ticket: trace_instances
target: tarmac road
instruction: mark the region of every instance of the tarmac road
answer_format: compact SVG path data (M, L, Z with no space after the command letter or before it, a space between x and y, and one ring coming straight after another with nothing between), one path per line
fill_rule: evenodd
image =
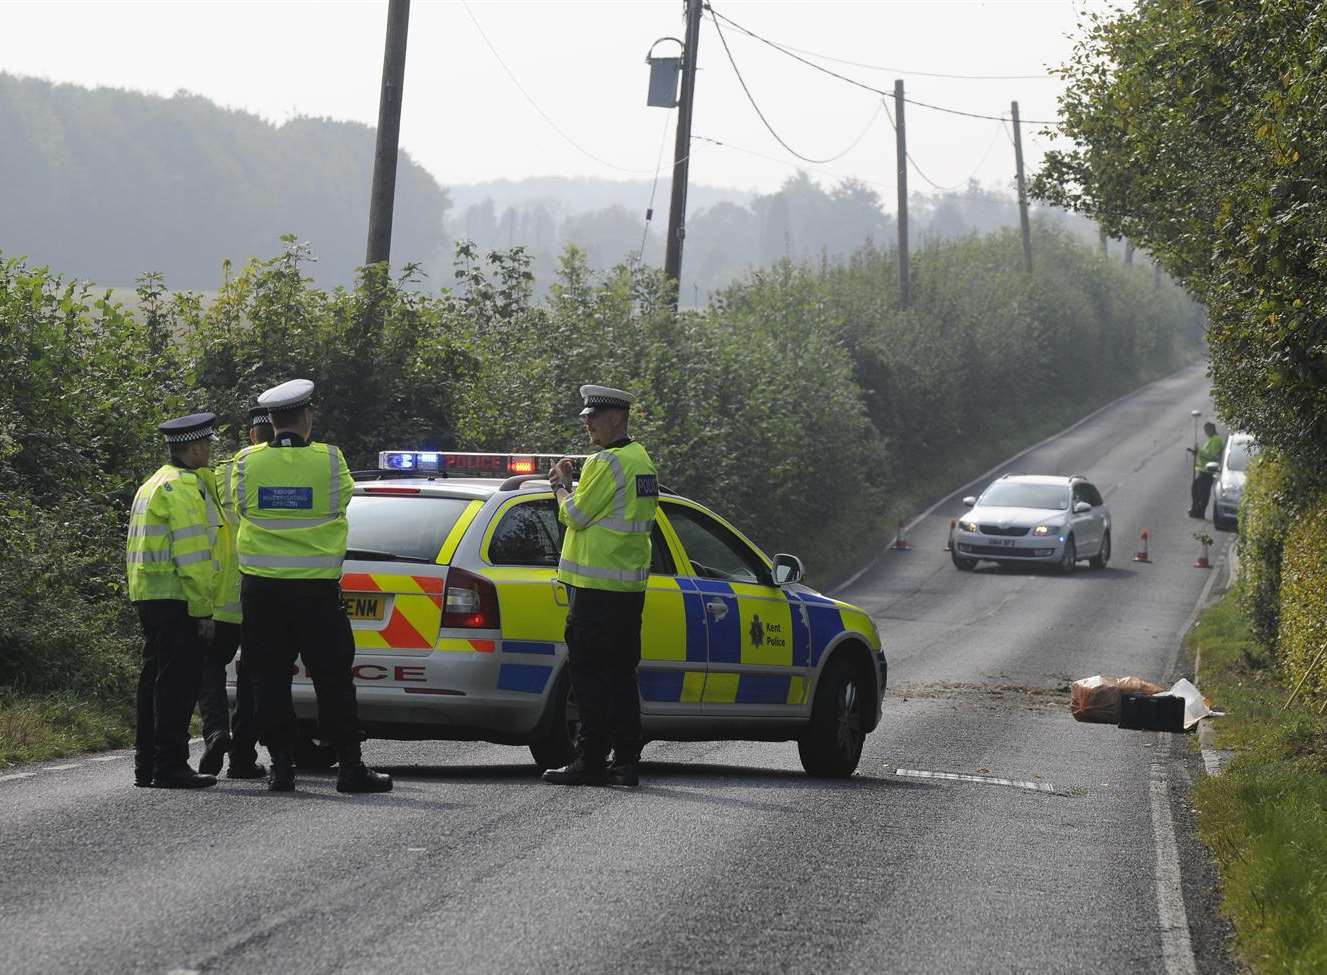
M127 751L0 772L0 972L533 972L537 971L1164 972L1226 970L1221 926L1211 919L1210 870L1194 841L1183 794L1195 764L1188 739L1072 722L1067 707L1069 681L1100 672L1168 679L1176 675L1178 640L1213 573L1194 568L1183 447L1192 442L1191 408L1211 415L1205 376L1196 367L1149 387L1018 459L1016 472L1083 472L1099 487L1114 515L1115 556L1109 568L1064 577L1021 569L958 573L942 550L949 520L965 510L953 499L912 528L912 552L889 552L839 594L869 609L881 627L891 670L884 717L851 781L821 782L804 777L791 743L655 743L648 747L640 790L556 788L537 781L525 750L478 743L368 743L367 760L395 774L396 790L386 797L339 797L329 775L303 774L295 795L268 795L260 783L225 783L200 793L134 789ZM1129 560L1143 527L1151 529L1153 564Z

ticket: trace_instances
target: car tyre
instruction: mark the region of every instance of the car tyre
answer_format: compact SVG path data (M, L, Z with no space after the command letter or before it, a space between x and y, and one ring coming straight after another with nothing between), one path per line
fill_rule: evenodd
M814 778L845 778L852 775L859 763L866 733L865 707L870 691L861 669L843 655L838 655L830 661L820 678L815 695L810 727L798 741L799 756L806 772Z
M1213 525L1216 530L1226 532L1233 532L1237 530L1237 523L1235 519L1226 519L1214 515L1213 521Z
M534 763L540 772L552 768L561 768L571 763L575 757L575 747L579 724L574 695L571 691L569 675L564 671L553 691L552 711L547 722L547 731L537 740L530 743L529 747Z
M1090 566L1095 569L1101 569L1105 568L1109 560L1111 553L1111 537L1109 531L1104 533L1099 553L1094 557L1089 560Z
M951 554L951 559L955 567L960 571L973 571L977 564L977 560L972 558L963 557L956 554Z
M1063 555L1057 567L1060 573L1066 575L1072 574L1076 568L1077 556L1075 540L1072 535L1067 538Z

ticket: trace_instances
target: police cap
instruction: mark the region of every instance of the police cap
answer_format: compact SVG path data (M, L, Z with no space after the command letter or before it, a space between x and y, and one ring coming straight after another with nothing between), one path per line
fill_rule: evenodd
M629 409L630 405L635 402L635 398L632 394L622 390L604 386L587 384L581 386L579 391L584 402L584 406L579 415L586 416L600 409L614 408L619 409Z
M272 421L269 407L263 406L255 406L250 408L249 412L248 423L249 428L265 424L272 425Z
M207 438L213 435L216 417L215 413L203 412L169 420L159 424L158 429L168 444L179 444Z
M257 401L258 405L272 412L283 412L298 409L308 405L311 401L314 389L314 383L306 379L293 379L271 388L260 394Z

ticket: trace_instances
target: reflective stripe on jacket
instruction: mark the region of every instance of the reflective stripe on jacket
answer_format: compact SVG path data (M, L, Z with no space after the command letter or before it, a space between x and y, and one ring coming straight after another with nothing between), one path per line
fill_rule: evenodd
M1224 440L1218 435L1212 435L1197 452L1195 463L1195 472L1206 473L1206 464L1210 462L1220 462L1224 446Z
M291 579L339 579L347 541L346 509L355 485L339 448L312 441L304 447L263 444L240 451L235 457L231 491L239 517L237 547L239 568L242 574Z
M213 550L214 560L219 566L215 582L213 619L223 622L242 623L242 614L240 604L240 575L236 552L236 517L233 504L227 505L228 487L224 486L229 479L233 461L222 461L214 470L200 470L198 474L212 497L216 497L221 522Z
M195 472L166 463L138 488L132 505L126 542L126 570L130 600L178 600L186 602L190 616L207 617L212 615L217 568L212 549L219 522L218 509L207 497Z
M559 520L567 527L558 570L558 580L576 587L624 591L646 590L651 558L650 537L654 522L658 493L656 469L644 448L634 441L619 447L609 447L587 459L573 495L564 497L559 506Z

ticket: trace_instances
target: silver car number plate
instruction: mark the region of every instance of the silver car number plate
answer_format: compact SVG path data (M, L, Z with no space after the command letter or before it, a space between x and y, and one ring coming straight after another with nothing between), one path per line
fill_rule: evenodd
M989 545L999 547L1013 547L1015 543L1014 539L1004 538L989 538L987 541Z

